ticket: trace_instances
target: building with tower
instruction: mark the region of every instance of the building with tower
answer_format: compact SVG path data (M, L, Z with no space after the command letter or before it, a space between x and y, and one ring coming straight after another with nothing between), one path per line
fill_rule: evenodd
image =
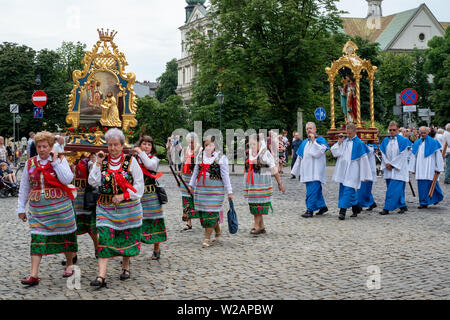
M192 56L187 45L187 40L191 31L196 30L201 32L205 35L212 33L211 21L208 18L208 14L207 9L204 4L206 0L186 0L187 6L185 7L186 15L185 24L179 28L181 35L181 59L177 60L178 66L178 84L176 90L177 94L182 96L185 104L189 104L192 98L192 87L194 82L194 78L197 71L197 67L193 62Z

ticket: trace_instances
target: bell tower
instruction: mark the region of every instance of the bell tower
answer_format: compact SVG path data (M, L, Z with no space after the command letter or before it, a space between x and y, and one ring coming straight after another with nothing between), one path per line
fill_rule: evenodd
M366 0L368 3L368 13L366 18L373 17L382 17L382 1L384 0Z

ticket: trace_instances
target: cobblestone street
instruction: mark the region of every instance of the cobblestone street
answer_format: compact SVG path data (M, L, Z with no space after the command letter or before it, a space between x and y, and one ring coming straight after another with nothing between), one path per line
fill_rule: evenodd
M169 173L161 178L169 196L169 203L164 206L168 239L161 247L161 260L151 261L153 245L142 245L141 255L131 261L131 281L120 281L121 258L111 259L108 266L107 288L97 292L88 284L97 274L97 265L91 240L87 234L79 237L78 265L81 271L81 290L70 290L63 276L62 255L44 256L40 269L40 285L27 289L22 287L19 281L30 273L29 239L29 225L20 221L15 213L17 198L0 199L0 272L3 276L0 281L0 299L381 299L450 299L450 185L445 185L442 178L440 184L446 197L443 202L424 210L417 209L418 201L407 186L406 199L409 210L404 216L394 212L387 216L379 215L384 205L385 181L380 178L374 185L374 197L379 206L372 212L363 211L357 218L350 218L348 213L345 221L338 221L338 184L330 182L333 166L327 169L328 183L324 188L324 195L330 211L324 216L305 219L300 216L305 210L305 187L285 173L282 178L286 188L286 195L275 189L273 201L274 213L265 218L267 233L256 237L249 234L253 221L243 197L242 175L233 175L231 179L234 191L234 202L239 221L239 233L229 235L226 219L227 203L224 211L223 236L209 248L202 249L203 231L198 220L193 222L193 230L182 233L178 231L183 227L181 199L174 180ZM381 288L368 290L369 266L378 266L381 273ZM417 194L417 183L412 181L414 188Z

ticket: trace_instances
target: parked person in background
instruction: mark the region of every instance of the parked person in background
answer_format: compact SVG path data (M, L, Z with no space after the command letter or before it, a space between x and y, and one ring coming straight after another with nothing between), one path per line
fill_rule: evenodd
M1 135L0 138L0 162L2 161L7 162L7 152L6 148L4 144L4 139Z
M285 151L286 149L283 142L283 137L284 136L280 135L278 137L278 149L279 167L279 173L282 174L283 174L283 169L284 165L286 162Z
M34 142L34 138L35 134L34 132L30 132L29 135L30 139L29 137L27 148L27 157L28 159L33 157L37 155L36 147Z
M301 140L298 132L294 132L294 137L291 145L292 147L292 156L291 171L294 166L298 156L297 153L297 151L301 144L302 144L302 140ZM293 174L290 175L292 175L291 179L295 179L297 177Z
M54 147L54 151L55 149L58 153L62 153L64 152L64 148L65 140L63 136L57 135L55 137L55 142L56 140Z
M287 136L288 135L288 131L287 130L283 130L282 137L283 144L285 149L285 163L287 164L289 161L289 155L290 145L289 140Z

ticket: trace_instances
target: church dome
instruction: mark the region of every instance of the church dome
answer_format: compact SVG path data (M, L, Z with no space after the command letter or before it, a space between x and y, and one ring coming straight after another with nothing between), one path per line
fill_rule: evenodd
M189 5L194 5L198 3L202 4L202 5L207 1L205 0L186 0L186 3Z

